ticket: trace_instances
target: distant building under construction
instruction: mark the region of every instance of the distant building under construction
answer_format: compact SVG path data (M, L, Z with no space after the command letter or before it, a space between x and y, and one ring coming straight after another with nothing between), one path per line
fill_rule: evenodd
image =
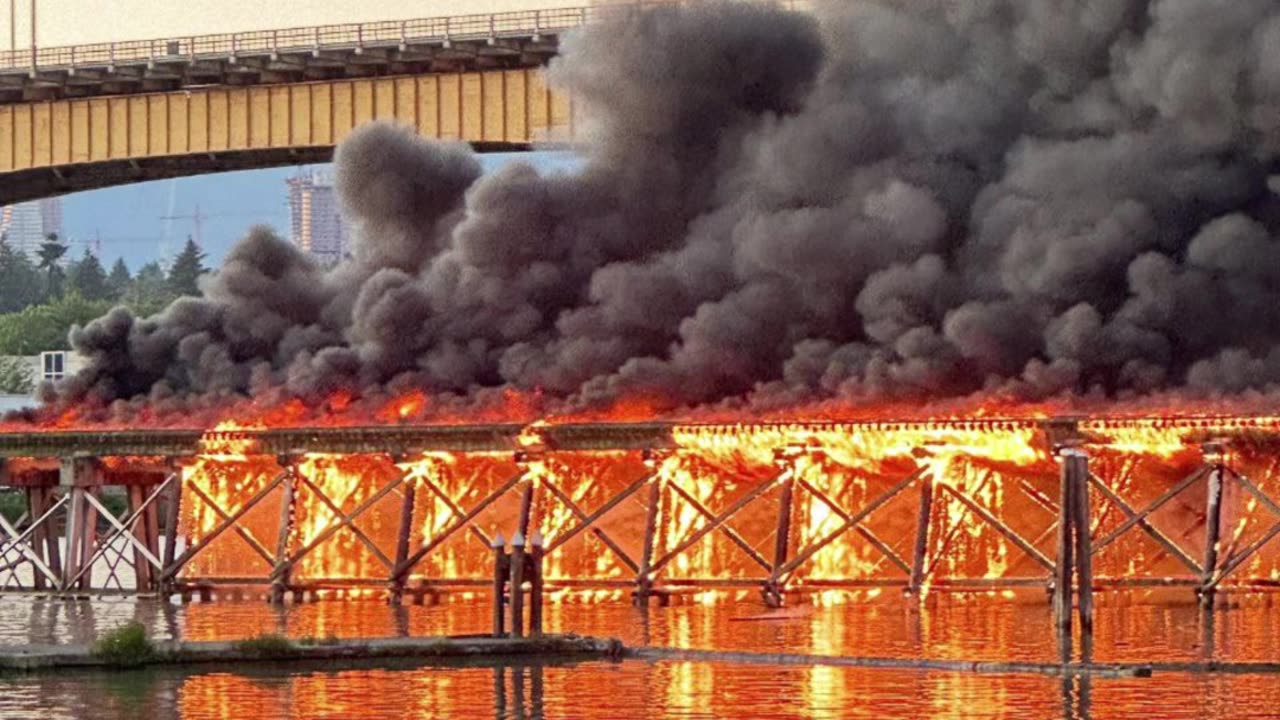
M324 263L331 264L338 262L345 253L345 230L331 178L326 174L313 171L287 179L291 217L291 240L297 247Z

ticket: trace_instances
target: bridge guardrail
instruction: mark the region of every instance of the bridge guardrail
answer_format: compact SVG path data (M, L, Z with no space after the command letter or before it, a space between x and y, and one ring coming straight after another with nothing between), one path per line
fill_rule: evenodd
M644 0L638 2L401 20L326 25L294 28L103 43L5 51L0 54L0 75L61 70L83 67L127 65L172 61L194 61L235 57L239 54L254 54L379 47L459 41L489 40L559 33L593 22L624 17L650 7L671 4L670 0ZM784 5L792 7L803 0L784 0Z

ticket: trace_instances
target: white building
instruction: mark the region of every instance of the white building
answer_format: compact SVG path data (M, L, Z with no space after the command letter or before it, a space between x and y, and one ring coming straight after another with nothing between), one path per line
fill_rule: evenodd
M312 172L287 179L291 217L291 242L300 249L326 264L334 264L344 256L346 249L346 233L335 190L331 178L326 174Z
M21 366L25 366L33 386L45 381L55 382L79 371L85 363L84 357L75 352L67 351L50 351L31 356L0 356L0 363L8 364L15 361ZM24 396L4 395L11 398Z
M16 251L24 252L33 260L37 260L40 247L45 241L49 234L62 235L62 209L61 198L56 197L7 206L0 209L0 230L9 246Z

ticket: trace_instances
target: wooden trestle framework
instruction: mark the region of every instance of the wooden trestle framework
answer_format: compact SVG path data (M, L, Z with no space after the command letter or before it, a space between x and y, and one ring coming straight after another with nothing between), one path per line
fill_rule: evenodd
M983 488L992 475L968 485L942 481L924 461L876 479L856 498L797 470L800 461L823 453L822 447L792 445L776 448L773 470L733 481L733 492L709 496L662 472L663 459L688 451L676 442L675 426L660 424L555 425L539 428L531 446L528 429L517 425L347 428L206 432L185 430L0 434L0 487L25 496L26 512L15 521L0 515L0 592L209 594L218 586L258 585L277 601L318 588L368 587L384 591L393 602L433 594L451 586L483 588L493 581L489 570L444 577L427 563L446 543L466 542L486 562L502 534L530 537L551 504L564 516L544 548L549 563L585 538L619 570L605 576L548 573L547 588L613 588L642 605L701 588L757 588L768 605L781 605L788 593L837 588L899 587L906 592L1039 586L1049 591L1062 623L1069 625L1074 590L1084 624L1090 621L1094 587L1187 586L1206 600L1225 587L1252 589L1274 586L1275 570L1261 576L1242 572L1280 532L1280 504L1233 459L1276 456L1269 431L1234 435L1213 425L1187 446L1194 460L1145 483L1129 482L1135 466L1121 457L1098 462L1079 421L983 421L947 424L972 430L1035 426L1046 471L1002 472L1005 500L1016 491L1021 502L998 507ZM380 457L388 467L424 453L493 457L512 471L479 490L457 492L428 475L395 472L350 499L306 475L302 459L313 454ZM183 471L212 443L237 443L248 455L277 464L274 476L243 496L219 499ZM356 577L299 576L299 564L340 534L354 539L379 570ZM997 575L940 571L964 534L985 533L1008 549L1004 571ZM237 537L265 571L240 578L192 571L193 563L226 534ZM551 467L585 453L636 471L614 474L610 486L590 492L569 485ZM810 572L814 560L836 543L853 539L874 559L871 570ZM1138 537L1162 562L1117 573L1097 572L1099 554ZM699 568L672 571L691 551L714 539L720 567L731 554L740 570L715 574ZM181 520L184 503L200 503L218 519L197 538L185 538ZM299 528L297 502L305 496L327 508L328 521L304 534ZM802 504L820 503L829 522L809 532L798 532ZM1254 533L1226 538L1225 513L1240 519L1245 505L1256 520ZM393 532L372 533L361 523L374 507L397 524ZM875 424L788 426L851 433L913 425ZM447 508L448 517L423 530L422 503ZM1159 515L1175 502L1190 521L1175 530ZM274 534L248 525L251 513L276 513ZM678 514L690 520L673 536L662 524ZM896 537L870 519L893 513ZM514 511L499 518L493 509L504 502Z

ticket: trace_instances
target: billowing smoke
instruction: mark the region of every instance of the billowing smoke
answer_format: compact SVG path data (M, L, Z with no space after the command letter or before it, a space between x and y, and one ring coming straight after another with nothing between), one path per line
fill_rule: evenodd
M743 398L887 400L997 392L1028 399L1067 394L1133 395L1177 389L1236 392L1280 384L1280 9L1274 0L834 0L805 15L758 4L707 2L589 28L566 38L549 76L573 97L587 125L580 170L544 174L519 162L486 177L465 145L422 141L385 124L362 128L337 150L336 171L342 203L357 232L354 259L324 271L268 230L253 229L204 285L204 294L144 320L120 309L72 334L73 345L92 362L59 390L62 400L130 400L249 395L270 390L309 399L410 388L467 397L489 388L513 388L584 403L637 395L680 406Z

